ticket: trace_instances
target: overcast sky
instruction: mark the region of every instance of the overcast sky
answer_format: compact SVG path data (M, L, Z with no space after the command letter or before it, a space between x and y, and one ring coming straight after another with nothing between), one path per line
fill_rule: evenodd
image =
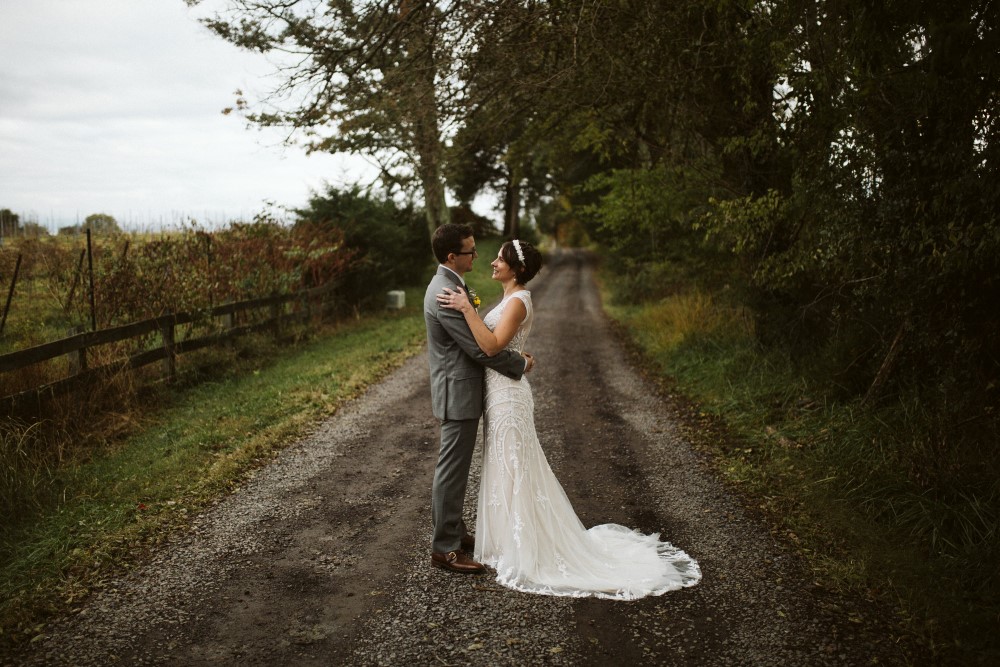
M0 206L55 229L97 212L109 213L125 225L147 229L191 216L204 224L218 224L232 218L249 217L263 208L265 200L292 207L304 205L311 190L322 190L324 183L367 182L375 172L361 159L323 155L306 156L302 148L281 146L282 133L246 128L244 119L220 112L234 103L236 89L261 92L270 89L263 77L271 70L264 58L240 51L207 31L182 0L0 0Z

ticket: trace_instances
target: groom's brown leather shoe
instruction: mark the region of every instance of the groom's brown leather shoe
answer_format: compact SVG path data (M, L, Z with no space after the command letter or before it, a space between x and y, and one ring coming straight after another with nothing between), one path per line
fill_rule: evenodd
M452 551L447 553L432 553L431 562L433 566L439 567L459 573L472 574L480 573L485 571L485 566L461 552Z
M466 534L461 537L460 543L461 549L472 552L475 548L475 537L470 534Z

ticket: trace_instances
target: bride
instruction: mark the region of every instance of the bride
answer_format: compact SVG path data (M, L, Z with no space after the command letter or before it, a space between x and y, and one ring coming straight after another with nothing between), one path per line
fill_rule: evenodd
M660 541L658 534L645 535L623 526L611 523L585 529L548 464L535 432L532 391L525 378L515 381L487 368L485 382L484 455L479 496L474 559L497 569L497 582L520 591L561 596L607 598L629 600L695 585L702 577L696 561L669 543ZM516 240L504 243L494 261L492 278L504 284L503 300L482 320L464 293L447 289L436 298L442 306L462 312L482 350L491 357L506 348L521 352L533 321L532 297L524 285L541 269L541 253L528 243Z

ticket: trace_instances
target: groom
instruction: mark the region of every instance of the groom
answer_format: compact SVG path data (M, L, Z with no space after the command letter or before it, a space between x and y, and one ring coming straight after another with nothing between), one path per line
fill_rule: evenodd
M461 312L440 307L435 297L446 288L459 289L469 294L462 276L470 270L477 254L472 229L467 225L445 224L434 231L431 248L440 264L425 293L424 314L427 333L433 415L441 420L440 451L433 482L432 497L433 535L431 565L462 573L484 572L485 567L464 553L463 549L471 550L475 544L462 519L464 500L479 421L483 411L484 365L517 380L534 365L533 356L504 350L491 358L480 350Z

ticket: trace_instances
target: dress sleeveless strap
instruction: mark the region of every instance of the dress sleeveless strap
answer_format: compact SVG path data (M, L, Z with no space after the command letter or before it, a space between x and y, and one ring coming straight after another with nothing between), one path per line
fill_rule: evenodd
M512 296L520 299L525 306L526 310L530 314L532 310L532 302L530 292L526 290L520 290L522 291L515 292Z

